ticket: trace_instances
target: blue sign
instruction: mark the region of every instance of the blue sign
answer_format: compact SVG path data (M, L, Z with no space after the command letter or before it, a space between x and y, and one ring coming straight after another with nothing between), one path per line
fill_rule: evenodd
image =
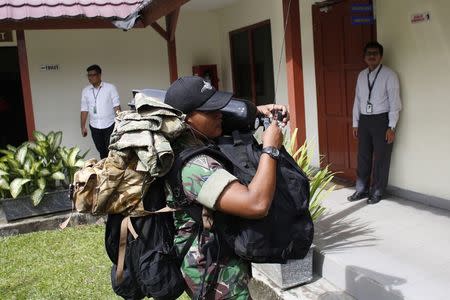
M373 16L352 16L351 19L351 24L354 25L369 25L374 23L374 19Z
M351 11L354 12L371 12L373 8L372 9L372 4L352 4L351 7Z

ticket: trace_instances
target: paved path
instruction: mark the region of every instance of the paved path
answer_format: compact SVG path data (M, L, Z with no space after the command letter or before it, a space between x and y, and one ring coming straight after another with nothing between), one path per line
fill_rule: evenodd
M351 189L345 188L333 192L323 203L328 209L325 216L317 223L315 243L321 253L316 260L316 267L326 279L341 289L346 291L356 298L361 300L380 299L443 299L450 299L450 212L403 199L391 197L373 205L367 205L364 200L352 203L347 201L346 197L355 191Z

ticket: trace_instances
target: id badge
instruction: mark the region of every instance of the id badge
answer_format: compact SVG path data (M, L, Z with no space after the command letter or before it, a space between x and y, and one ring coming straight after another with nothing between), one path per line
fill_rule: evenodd
M96 106L94 106L93 111L94 114L97 114L97 111Z
M373 107L371 103L367 103L366 110L367 113L372 113L373 111Z

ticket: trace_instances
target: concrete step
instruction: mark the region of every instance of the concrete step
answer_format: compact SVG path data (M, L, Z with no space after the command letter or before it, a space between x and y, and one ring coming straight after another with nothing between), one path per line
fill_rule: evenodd
M354 298L345 292L339 289L328 281L320 276L314 276L313 280L309 283L304 285L285 290L280 289L277 285L272 282L266 275L255 268L252 268L252 275L253 277L249 285L250 292L253 299L258 300L354 300Z
M345 291L357 299L365 300L394 299L430 299L437 300L450 299L450 240L448 231L450 227L450 212L403 199L393 197L389 197L374 205L367 205L365 201L349 202L345 198L353 193L353 189L344 188L333 192L324 202L327 212L316 224L315 244L318 252L314 260L315 271L338 288Z
M7 222L3 211L0 207L0 237L2 237L39 231L48 230L54 230L59 229L59 225L65 221L70 215L71 218L68 226L73 226L85 224L104 224L106 221L106 217L95 217L91 215L74 212L64 212L41 216L32 217L15 221Z

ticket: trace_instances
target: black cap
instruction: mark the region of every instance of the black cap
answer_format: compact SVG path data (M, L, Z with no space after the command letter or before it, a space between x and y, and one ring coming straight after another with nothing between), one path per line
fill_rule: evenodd
M218 110L226 106L232 97L232 93L215 91L216 90L211 84L200 77L196 76L187 76L178 78L175 82L173 82L167 91L164 102L169 105L181 111L186 114L188 114L194 111L213 111Z

